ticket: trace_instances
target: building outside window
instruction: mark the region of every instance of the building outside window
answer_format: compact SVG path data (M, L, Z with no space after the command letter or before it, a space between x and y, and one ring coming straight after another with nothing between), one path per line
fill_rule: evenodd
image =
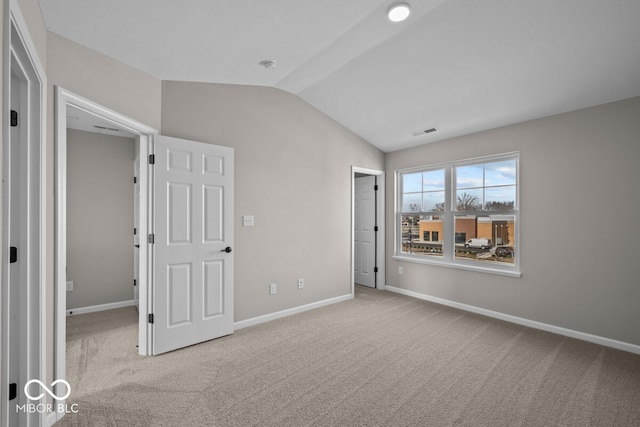
M396 257L419 262L445 263L449 265L510 272L519 274L518 249L519 239L518 172L519 156L517 152L508 154L398 171L398 204Z

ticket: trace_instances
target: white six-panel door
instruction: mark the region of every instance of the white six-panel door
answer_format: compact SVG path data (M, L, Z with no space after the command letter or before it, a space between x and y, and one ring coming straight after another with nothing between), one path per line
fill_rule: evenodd
M354 218L354 277L355 283L371 287L375 287L375 274L374 270L376 262L375 257L375 213L376 209L375 198L375 176L360 177L355 179L355 186L354 197L355 201Z
M154 136L155 164L151 167L153 176L154 243L149 245L153 250L152 307L153 318L152 333L153 354L158 354L233 333L233 190L233 149L161 136Z

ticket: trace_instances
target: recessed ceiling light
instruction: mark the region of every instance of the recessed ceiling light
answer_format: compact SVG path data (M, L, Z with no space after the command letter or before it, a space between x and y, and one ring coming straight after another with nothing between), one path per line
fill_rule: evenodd
M389 20L393 22L400 22L406 20L410 14L410 6L405 3L400 3L392 5L388 10L387 15Z

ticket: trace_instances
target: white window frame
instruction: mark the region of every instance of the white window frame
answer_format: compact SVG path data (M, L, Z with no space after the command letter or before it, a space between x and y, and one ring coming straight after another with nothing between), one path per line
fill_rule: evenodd
M520 246L520 170L519 151L500 154L404 169L396 170L395 177L396 204L395 209L395 237L394 260L412 262L500 275L515 277L521 277L520 264L521 255ZM484 216L505 215L514 216L514 245L515 256L513 265L496 262L461 259L455 257L455 217L465 212L456 210L456 168L471 165L496 162L506 160L516 160L516 203L513 211L469 211L468 215ZM445 169L445 211L436 214L443 217L442 256L419 255L402 252L402 216L407 213L402 211L403 187L402 176L406 174L431 171ZM415 215L430 215L436 213L431 211L423 212L415 212Z

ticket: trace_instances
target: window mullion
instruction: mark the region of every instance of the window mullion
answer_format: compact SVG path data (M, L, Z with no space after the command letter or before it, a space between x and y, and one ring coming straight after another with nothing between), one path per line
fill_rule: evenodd
M455 182L454 173L454 168L450 165L445 174L445 206L443 230L444 231L443 242L443 257L446 262L451 262L453 258L453 251L455 247L453 243L453 204L452 199L455 200L455 198L453 184Z

